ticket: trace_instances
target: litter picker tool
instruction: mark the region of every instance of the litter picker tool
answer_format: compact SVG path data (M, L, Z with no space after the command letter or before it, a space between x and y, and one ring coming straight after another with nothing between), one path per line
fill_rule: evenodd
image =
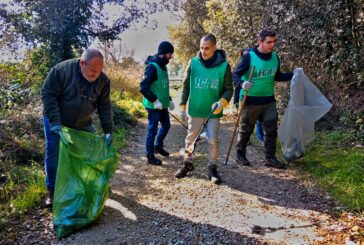
M244 107L247 97L248 91L244 91L244 94L242 102L241 102L239 107L238 118L236 122L232 137L228 150L225 162L224 164L227 165L227 164L229 157L233 142L234 142L236 131L239 124L239 123L241 116L242 111ZM255 67L256 66L253 66L250 73L249 78L249 82L251 82L252 81L252 77L254 73Z
M182 122L174 115L170 112L168 113L179 123L186 129L188 129L188 127Z

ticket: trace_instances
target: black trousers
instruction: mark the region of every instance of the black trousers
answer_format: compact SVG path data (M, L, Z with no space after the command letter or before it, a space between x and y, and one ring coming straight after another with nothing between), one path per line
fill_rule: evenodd
M243 108L242 115L239 122L238 142L236 146L237 151L243 154L247 153L246 152L246 147L249 141L250 137L254 130L255 123L259 119L262 123L264 134L264 139L265 157L268 158L276 155L276 151L277 129L278 119L278 115L275 101L269 104L261 105L247 105Z

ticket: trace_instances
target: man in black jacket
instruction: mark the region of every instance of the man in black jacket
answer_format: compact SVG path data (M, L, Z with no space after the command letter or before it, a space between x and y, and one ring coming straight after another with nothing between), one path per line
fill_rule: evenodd
M293 76L293 72L282 73L280 69L280 61L277 54L274 50L276 42L276 36L274 32L269 30L264 30L259 33L258 42L258 46L252 49L247 50L248 52L241 57L233 73L235 87L242 87L241 97L245 90L248 93L245 107L242 112L242 117L239 119L240 123L237 147L237 162L243 165L251 165L246 156L246 147L254 128L256 120L262 121L264 132L265 165L269 167L281 168L285 168L285 164L280 161L276 158L276 145L277 133L278 115L276 107L274 92L275 81L287 81L291 80ZM255 69L252 79L252 83L248 81L249 74L254 65Z
M110 94L110 81L102 71L104 63L104 58L100 51L93 49L86 49L83 53L81 59L74 59L63 61L52 68L47 77L41 91L44 108L44 128L46 143L45 170L46 172L46 184L48 192L45 202L47 206L51 206L53 202L53 196L58 160L60 136L63 138L62 129L62 125L79 130L91 132L96 132L92 122L93 113L97 110L105 136L105 140L107 144L111 144L112 140L112 126L113 128Z
M255 126L256 134L259 143L263 148L264 146L264 135L262 127L262 123L258 120L257 119ZM241 86L236 86L234 89L233 104L235 109L238 111L239 107L239 103L241 90L242 89ZM247 52L254 50L250 48L251 49L244 49L241 53L241 57L247 54L249 53ZM233 75L233 81L240 81L240 77L237 76L235 72Z
M158 53L153 56L149 56L145 62L146 66L144 73L144 76L140 84L140 91L143 95L143 104L148 112L148 129L146 139L146 152L148 164L155 165L161 165L162 161L155 157L154 153L158 153L163 156L168 157L169 153L163 148L163 142L170 128L170 121L168 109L172 110L174 109L174 105L169 94L169 81L167 69L167 65L172 57L174 52L174 48L172 44L166 41L162 41L158 47ZM158 125L160 121L161 127L158 132Z

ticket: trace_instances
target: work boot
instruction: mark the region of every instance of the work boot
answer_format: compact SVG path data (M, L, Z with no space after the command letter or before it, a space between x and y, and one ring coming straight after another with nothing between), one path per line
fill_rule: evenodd
M285 169L286 167L286 165L282 162L278 160L275 156L271 156L273 157L266 157L265 164L265 166L270 167L276 168L279 169Z
M177 172L175 176L177 178L182 178L186 177L188 172L190 172L194 170L194 167L192 163L187 161L184 161L184 165L181 169L180 168Z
M240 164L244 166L251 166L251 164L247 158L246 157L245 153L241 151L237 151L237 157L236 161Z
M210 180L214 183L218 185L219 184L222 182L221 178L218 173L217 169L217 165L213 164L214 165L209 165L208 168L208 175Z
M162 161L154 156L154 154L151 154L147 155L148 164L155 165L162 165Z
M47 194L45 200L45 206L49 208L51 208L53 204L54 190L54 188L50 188L47 190Z
M165 151L163 148L163 146L155 146L154 150L155 152L156 153L157 153L165 157L168 157L170 155L169 152Z

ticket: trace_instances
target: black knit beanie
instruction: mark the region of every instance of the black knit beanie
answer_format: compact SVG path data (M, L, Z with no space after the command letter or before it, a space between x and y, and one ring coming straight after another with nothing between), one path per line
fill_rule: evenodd
M158 47L158 53L156 54L161 55L169 53L174 53L174 49L173 45L169 42L168 41L164 41L160 43Z

